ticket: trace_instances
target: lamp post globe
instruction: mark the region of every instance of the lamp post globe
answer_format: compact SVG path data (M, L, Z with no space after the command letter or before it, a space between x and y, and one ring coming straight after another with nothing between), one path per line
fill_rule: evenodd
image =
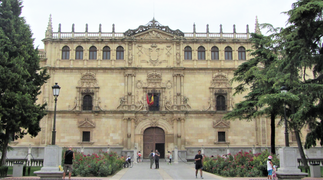
M285 146L288 147L289 147L289 143L288 130L287 122L286 113L286 104L284 100L284 116L285 132ZM288 92L289 88L285 86L282 86L280 90L281 90L281 93L285 93L284 94Z
M53 124L52 139L52 145L55 145L56 139L56 115L57 99L58 95L59 97L60 89L61 87L57 84L59 83L55 83L55 84L53 87L52 85L53 95L55 97L54 102L55 100L54 113L54 120Z

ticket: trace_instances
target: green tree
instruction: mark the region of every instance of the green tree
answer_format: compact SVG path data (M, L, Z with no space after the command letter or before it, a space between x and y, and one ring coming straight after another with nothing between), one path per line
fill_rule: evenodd
M0 128L2 132L0 139L2 155L0 165L5 164L8 144L11 137L14 136L15 139L22 138L24 135L29 134L33 137L37 135L40 130L39 122L46 114L45 108L46 104L36 104L37 97L40 93L40 89L49 77L47 74L45 69L40 69L39 62L38 51L34 48L33 43L32 34L29 27L26 23L23 17L20 17L22 8L22 0L0 0L0 119Z
M272 71L271 67L273 63L277 62L277 55L275 44L271 36L266 36L259 34L252 34L250 39L253 44L253 50L251 54L253 58L241 64L238 68L234 73L234 77L231 82L238 82L240 83L235 89L234 95L242 93L249 90L248 94L244 96L244 100L236 104L234 109L232 111L225 115L224 119L235 119L246 120L250 121L257 117L262 116L269 116L271 120L271 153L275 155L275 120L278 114L281 109L281 102L275 101L270 104L268 108L263 108L264 104L259 104L259 99L262 95L267 94L277 93L277 90L272 87L275 82L273 78L270 77L276 77L276 72Z
M305 125L309 125L312 131L309 137L320 140L322 145L322 133L317 133L317 130L321 128L322 106L323 95L322 74L322 54L321 39L323 35L323 23L322 19L323 5L323 1L319 0L300 0L292 4L292 9L287 12L289 16L288 22L288 26L277 35L280 39L280 50L282 58L277 67L277 80L274 86L278 87L284 84L290 88L289 92L285 96L279 95L264 96L260 99L263 103L267 103L276 99L281 99L285 101L287 105L287 113L290 128L294 130L300 154L304 165L308 168L307 162L300 138L300 131ZM307 147L309 147L315 143L307 138Z

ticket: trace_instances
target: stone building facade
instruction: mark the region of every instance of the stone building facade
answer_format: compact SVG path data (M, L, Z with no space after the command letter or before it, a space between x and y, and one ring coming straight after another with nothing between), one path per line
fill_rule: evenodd
M167 26L162 25L154 19L147 24L121 33L115 32L114 24L111 32L101 32L101 24L98 32L88 32L87 24L84 32L74 32L74 24L71 32L61 32L60 24L58 32L53 32L51 17L44 38L45 49L41 52L41 66L47 68L51 78L42 88L42 92L39 98L39 102L48 104L48 115L41 120L41 131L37 137L33 138L26 137L13 143L15 148L31 146L40 148L51 144L54 110L54 99L51 88L56 82L61 88L57 103L56 136L56 144L60 146L70 146L92 150L105 150L110 149L121 153L136 149L142 151L146 158L151 149L158 149L163 155L168 151L178 148L184 158L189 158L195 154L197 149L203 148L206 154L225 154L228 148L237 149L266 148L270 147L270 120L264 117L256 119L250 122L236 120L232 121L226 121L222 119L223 115L232 109L234 104L242 100L243 95L233 96L233 87L237 85L230 83L234 70L242 63L251 58L247 50L252 48L248 25L245 33L237 33L234 25L232 33L224 33L221 25L219 33L210 33L208 26L206 32L201 33L195 31L195 24L191 33L184 33L180 30L173 30ZM283 127L276 130L276 143L278 148L284 144L284 138ZM291 146L296 145L295 139L290 135ZM152 105L147 105L147 96L149 101L155 100ZM255 32L260 33L257 21Z

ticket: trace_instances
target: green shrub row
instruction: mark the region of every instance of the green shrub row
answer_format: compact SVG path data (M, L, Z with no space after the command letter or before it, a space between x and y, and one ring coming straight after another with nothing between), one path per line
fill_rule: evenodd
M267 150L261 153L253 154L251 152L247 152L241 151L235 155L228 154L224 156L210 157L206 157L203 163L204 169L205 171L220 175L220 176L231 177L258 177L267 176L267 159L270 154ZM271 156L273 157L272 161L275 166L279 165L279 159L274 155Z

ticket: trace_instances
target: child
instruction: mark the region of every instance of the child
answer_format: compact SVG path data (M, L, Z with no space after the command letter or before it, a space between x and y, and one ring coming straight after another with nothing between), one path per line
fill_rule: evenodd
M268 156L267 164L268 178L268 179L272 179L273 165L272 161L271 163L272 156Z
M275 164L273 167L272 178L275 180L277 179L276 170L277 172L277 166Z
M138 157L137 162L139 163L141 159L141 155L140 150L137 154Z

